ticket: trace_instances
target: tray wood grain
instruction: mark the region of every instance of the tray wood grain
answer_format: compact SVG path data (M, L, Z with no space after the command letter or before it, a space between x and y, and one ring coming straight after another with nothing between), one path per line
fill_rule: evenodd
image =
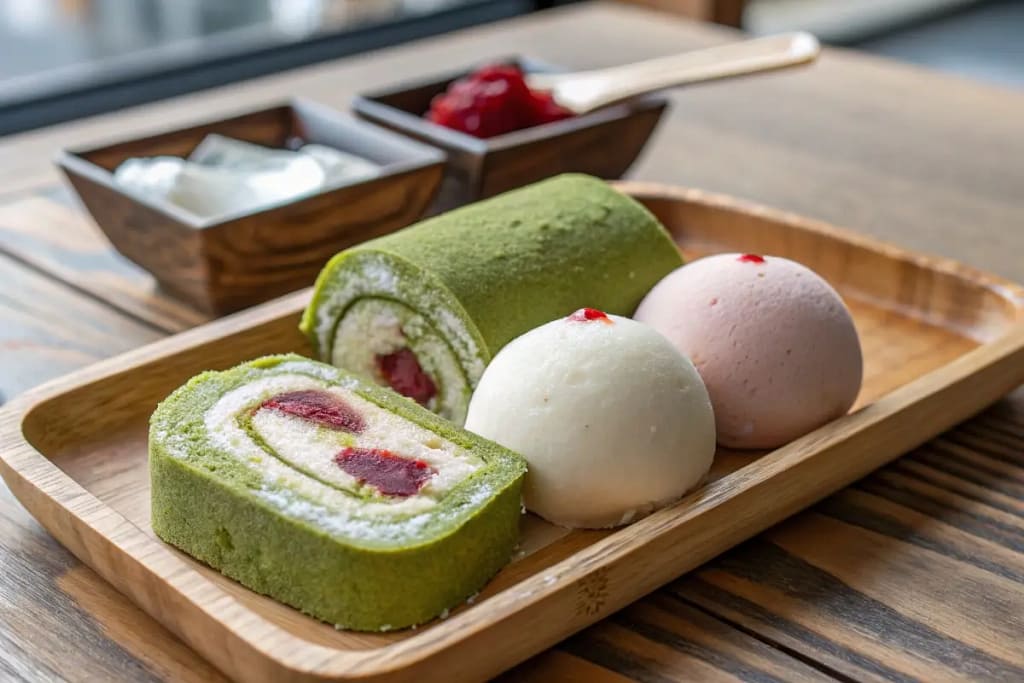
M979 410L1024 380L1024 289L949 262L908 253L826 225L705 193L646 185L623 184L660 216L689 255L728 250L760 251L797 258L824 275L847 297L864 342L867 381L854 413L767 455L720 451L709 483L676 505L617 532L565 532L532 517L525 518L523 552L473 603L444 620L415 631L379 635L339 632L248 591L157 541L149 530L148 481L145 458L145 423L156 402L189 376L203 369L225 367L262 353L307 350L294 322L309 293L300 293L93 366L20 397L0 412L0 470L17 497L63 544L224 671L241 680L402 680L434 675L466 679L493 674L597 620L722 551L830 493Z

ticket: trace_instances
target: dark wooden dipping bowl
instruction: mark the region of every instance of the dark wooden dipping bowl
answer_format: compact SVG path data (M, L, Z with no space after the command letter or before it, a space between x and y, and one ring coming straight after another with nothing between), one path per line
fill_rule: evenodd
M365 121L308 101L294 100L267 109L170 132L91 149L63 152L57 161L90 213L118 251L153 274L162 287L207 313L222 315L312 284L319 270L331 256L351 245L411 224L423 215L438 190L444 166L444 152ZM127 158L165 155L186 157L210 132L274 148L284 148L292 140L322 144L369 159L383 167L378 177L332 187L256 210L201 219L170 202L128 190L114 180L113 171Z
M581 172L608 179L620 178L635 160L653 132L667 106L667 99L657 94L635 98L582 115L486 139L482 139L432 123L423 117L435 95L444 92L451 82L469 73L474 69L465 69L425 81L401 84L379 92L357 96L353 101L353 110L362 117L445 150L448 154L446 173L437 208L444 209L485 198L564 172ZM490 60L496 63L513 63L528 72L560 70L527 58Z

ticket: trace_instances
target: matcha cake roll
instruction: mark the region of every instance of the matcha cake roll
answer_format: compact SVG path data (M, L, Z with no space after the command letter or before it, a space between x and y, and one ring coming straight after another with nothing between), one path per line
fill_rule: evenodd
M301 325L321 359L387 385L456 423L463 424L470 396L488 362L503 345L526 331L585 306L630 316L643 297L661 278L683 262L668 233L643 206L598 179L582 175L563 175L450 212L337 254L322 271Z
M460 429L392 391L362 381L336 368L296 356L266 357L223 372L207 372L192 379L160 404L151 418L149 441L153 528L159 537L251 588L337 626L357 630L390 630L426 622L473 595L509 560L517 540L525 462L515 453Z

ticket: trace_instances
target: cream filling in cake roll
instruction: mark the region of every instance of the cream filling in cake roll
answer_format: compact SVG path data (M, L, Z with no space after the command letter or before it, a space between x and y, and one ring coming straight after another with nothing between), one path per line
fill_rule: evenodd
M330 361L333 365L351 370L386 386L391 386L404 395L416 400L429 409L458 423L464 421L466 408L472 388L463 368L451 347L427 318L404 304L388 299L366 297L352 304L337 326Z
M249 383L226 394L206 413L205 426L215 444L245 465L258 468L268 484L285 487L329 507L334 518L340 520L339 512L371 517L380 525L386 518L426 511L435 506L438 499L480 467L481 461L454 444L363 399L305 375L297 374L279 374ZM345 448L386 450L427 464L431 471L430 478L416 494L401 497L384 495L337 466L335 456ZM329 429L309 420L261 406L274 397L303 391L322 391L344 401L362 417L365 427L357 434Z

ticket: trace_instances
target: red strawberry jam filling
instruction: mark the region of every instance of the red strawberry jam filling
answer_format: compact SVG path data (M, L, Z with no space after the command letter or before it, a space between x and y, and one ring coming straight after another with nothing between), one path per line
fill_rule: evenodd
M433 472L427 463L417 459L407 459L383 449L348 447L335 456L335 461L342 470L355 478L361 483L368 484L376 488L384 495L406 497L416 494L432 476Z
M765 260L763 256L755 254L748 254L750 253L740 255L737 260L741 262L759 264L765 263Z
M571 117L572 112L556 103L550 93L531 90L527 85L522 71L514 65L490 65L482 68L451 83L446 91L434 97L425 117L434 123L481 138L487 138Z
M436 386L430 377L421 367L415 354L408 348L403 348L389 354L377 354L376 359L377 369L388 385L401 395L411 398L422 405L426 405L428 401L437 394Z
M567 319L576 322L588 322L599 321L608 324L614 324L605 312L592 308L581 308L570 315Z
M365 429L365 423L361 415L339 397L329 392L320 390L300 390L277 395L265 401L260 407L295 416L335 430L359 434Z

